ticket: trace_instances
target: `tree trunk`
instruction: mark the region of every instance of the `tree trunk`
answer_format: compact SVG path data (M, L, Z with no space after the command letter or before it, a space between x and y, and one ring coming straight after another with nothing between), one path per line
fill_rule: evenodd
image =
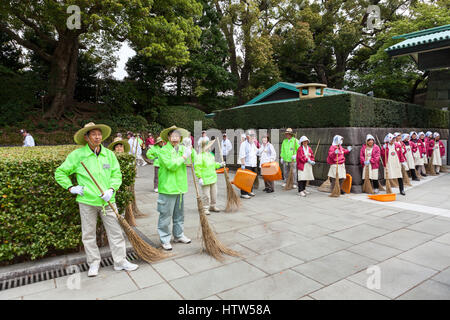
M76 81L77 69L77 62L79 50L79 42L78 35L62 35L53 54L53 61L51 65L49 89L49 95L52 101L49 109L44 116L44 118L53 118L60 119L65 111L73 102Z

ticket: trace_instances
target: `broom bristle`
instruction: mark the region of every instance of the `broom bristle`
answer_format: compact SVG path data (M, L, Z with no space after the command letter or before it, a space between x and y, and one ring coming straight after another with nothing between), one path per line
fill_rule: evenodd
M255 190L259 189L259 180L258 175L257 175L254 182L253 186L253 190L254 188Z
M331 192L331 186L330 177L327 177L327 181L326 179L319 187L318 190L322 192Z
M363 192L370 194L374 194L370 180L369 173L369 168L367 165L365 168L365 177L363 187Z
M391 181L388 177L388 172L386 167L385 171L386 185L386 194L391 194L392 192L391 185Z
M415 169L414 168L416 176L420 181L423 177L421 176L423 175L421 175L419 170Z
M128 238L134 250L139 257L145 261L149 263L155 262L166 258L172 255L163 252L153 247L140 238L138 234L133 230L124 218L116 214L117 217L121 226Z
M293 168L292 164L288 165L290 166L289 173L288 172L289 176L287 177L286 184L284 190L289 190L293 189Z
M433 163L434 157L434 153L433 151L431 158L430 158L427 166L427 170L426 170L429 175L435 176L436 174L435 169Z
M147 216L147 215L141 212L137 206L136 202L136 198L134 185L130 186L130 191L131 191L133 195L132 206L133 213L135 217L142 217Z
M232 256L239 257L242 256L237 252L223 245L217 238L210 226L207 218L204 212L203 204L201 199L197 196L197 202L200 218L200 223L202 231L202 245L205 252L220 261L224 260L223 254Z
M410 181L409 177L404 166L402 164L402 175L404 182L405 185L408 186L412 186L411 182Z
M378 185L379 183L379 191L385 191L385 189L383 185L379 182Z
M241 203L240 199L236 193L229 179L228 173L224 169L224 175L226 183L227 193L227 202L225 210L225 212L234 212L240 209Z
M445 173L449 172L448 171L447 167L444 165L443 164L440 168L440 172Z
M389 178L391 187L395 187L398 188L399 186L397 179L390 179Z
M136 226L136 222L135 218L133 214L132 204L131 203L127 205L125 211L125 218L129 225L134 227Z

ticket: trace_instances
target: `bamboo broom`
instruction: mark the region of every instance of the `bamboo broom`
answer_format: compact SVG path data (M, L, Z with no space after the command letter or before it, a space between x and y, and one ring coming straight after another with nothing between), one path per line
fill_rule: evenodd
M142 239L137 233L117 211L115 207L108 200L108 204L115 214L122 228L126 234L129 240L137 255L146 262L151 263L171 256L153 247ZM80 162L85 169L103 196L103 191L95 179L87 168L83 162Z
M133 215L134 215L133 220L134 218L135 217L142 217L147 216L147 215L141 212L137 206L136 199L134 183L131 187L130 185L130 191L132 192L133 196L132 202L131 203L131 207ZM136 143L134 155L135 157L135 166L136 176L137 174L137 151L139 140L139 134L137 134L135 139ZM137 222L134 222L134 226L136 223Z
M315 159L316 155L318 148L320 144L320 137L319 140L314 152L314 157ZM310 183L309 179L306 184L306 186L309 186L309 181Z
M369 171L370 163L369 165L365 165L365 172L364 183L362 189L362 191L369 194L373 194L374 193L370 180ZM367 158L367 144L366 142L365 157L365 161Z
M294 168L293 166L293 162L294 162L291 158L291 162L289 162L289 167L290 165L289 171L289 175L286 180L286 184L284 190L289 190L293 189L294 180L293 173ZM292 138L297 139L298 132L297 132L295 137Z
M339 197L341 193L339 182L339 174L338 167L339 155L337 152L336 157L337 158L336 165L336 174L334 186L332 191L330 195L330 197ZM339 146L338 147L339 149Z
M237 211L240 207L241 203L240 199L236 193L230 181L226 166L225 164L224 169L224 176L226 185L227 193L227 201L226 205L225 212L233 212ZM221 145L221 143L218 139L220 158L221 156L221 161L224 162L223 159L223 155Z
M401 164L402 168L402 175L404 182L405 186L412 186L411 182L410 181L409 177L404 166L402 165Z
M210 226L208 220L204 211L203 203L201 199L193 166L190 165L191 170L196 193L198 210L200 219L200 223L202 231L202 245L207 254L211 255L211 256L220 261L223 261L223 253L231 256L240 257L240 254L233 250L223 245L217 238Z
M430 159L428 163L426 171L428 172L426 173L433 176L437 176L436 175L435 169L433 164L434 156L434 148Z
M386 180L385 189L381 187L383 186L380 183L380 191L386 191L386 194L391 194L392 192L391 185L390 181L388 177L388 170L386 164L387 164L387 147L385 150L385 159L386 161L383 163L381 156L380 159L385 169L385 182ZM378 143L380 145L380 149L382 146L377 136L376 136Z

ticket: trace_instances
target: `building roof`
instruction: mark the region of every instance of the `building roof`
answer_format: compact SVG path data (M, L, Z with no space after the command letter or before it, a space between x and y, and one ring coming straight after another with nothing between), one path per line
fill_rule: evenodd
M448 47L450 40L450 24L441 26L424 30L422 30L392 37L395 39L407 39L385 49L388 54L392 56L398 55L402 55L415 52L422 52L424 51L441 49L443 47Z

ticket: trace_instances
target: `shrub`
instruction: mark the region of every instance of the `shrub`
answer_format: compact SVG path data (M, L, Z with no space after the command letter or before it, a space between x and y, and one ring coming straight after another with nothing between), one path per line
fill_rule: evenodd
M58 185L54 178L54 173L56 169L65 159L67 155L78 147L73 145L67 146L23 148L0 148L0 261L9 261L19 257L35 259L45 256L49 251L71 249L79 247L82 243L79 210L74 196ZM134 183L135 171L134 158L127 154L120 154L118 158L121 168L123 179L121 187L117 193L116 200L120 211L124 210L126 204L130 202L133 196L126 188Z
M158 122L165 128L175 125L186 129L193 133L194 131L194 121L202 121L204 129L214 128L215 126L214 120L205 118L205 113L191 106L166 106L161 108Z

